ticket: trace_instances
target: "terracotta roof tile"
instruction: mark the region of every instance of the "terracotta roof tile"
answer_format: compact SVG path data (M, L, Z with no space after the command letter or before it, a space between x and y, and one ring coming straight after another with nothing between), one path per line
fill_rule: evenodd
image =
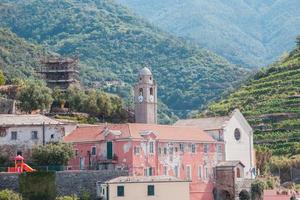
M159 140L187 141L210 142L215 142L215 140L209 135L203 131L196 127L175 126L167 125L143 124L126 124L103 124L95 126L96 125L84 126L80 126L75 130L63 139L66 142L80 142L95 141L104 140L104 131L107 127L107 130L112 132L117 131L121 131L120 139L124 138L143 139L142 135L149 133L154 133Z

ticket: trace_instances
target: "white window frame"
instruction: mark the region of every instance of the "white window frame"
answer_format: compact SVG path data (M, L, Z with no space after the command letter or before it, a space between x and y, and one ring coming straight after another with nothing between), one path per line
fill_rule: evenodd
M205 179L209 179L209 169L206 165L205 168Z
M183 153L185 148L185 144L184 143L180 143L179 146L179 151Z
M168 166L164 165L166 166L163 166L163 175L166 176L168 175Z
M198 178L201 179L203 178L203 168L200 164L198 167Z
M209 144L204 144L203 151L206 155L209 151ZM206 147L208 148L205 148Z
M217 146L217 153L221 154L222 152L222 145L220 144L216 144Z
M197 144L193 143L191 145L191 153L195 154L197 150L196 149L196 145Z
M149 144L149 154L154 154L155 153L155 149L154 151L155 147L155 142L154 141L150 141Z
M174 173L175 177L179 178L180 176L180 169L179 165L175 165L174 168ZM177 173L177 177L176 175Z
M96 156L97 154L97 150L96 146L92 146L91 149L91 156ZM95 149L95 154L93 154L93 149Z
M186 165L186 179L188 180L192 180L192 169L191 165ZM189 172L189 174L187 173ZM189 171L188 170L189 168Z

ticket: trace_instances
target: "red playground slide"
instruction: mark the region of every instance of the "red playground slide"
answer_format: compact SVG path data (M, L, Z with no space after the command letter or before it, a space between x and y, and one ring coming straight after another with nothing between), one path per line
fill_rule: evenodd
M10 167L8 168L8 172L13 173L17 172L19 173L23 173L24 171L27 172L31 172L35 171L35 170L25 163L24 162L24 158L22 156L18 155L15 159L15 167Z

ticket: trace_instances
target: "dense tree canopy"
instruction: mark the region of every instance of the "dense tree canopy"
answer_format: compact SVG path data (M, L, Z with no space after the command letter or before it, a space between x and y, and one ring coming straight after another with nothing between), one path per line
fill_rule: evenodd
M300 30L300 13L298 9L300 6L300 1L294 0L215 0L211 1L205 0L186 0L182 1L166 0L115 0L131 8L136 12L154 24L163 29L182 37L190 39L206 48L223 56L234 63L257 68L269 64L278 58L284 51L288 51L293 48L293 39L299 34Z
M33 148L32 151L32 158L34 162L34 164L41 166L46 166L50 165L54 166L63 165L67 165L69 160L74 156L72 144L58 143L50 143L44 146L40 145Z
M191 43L161 31L142 20L125 8L107 0L102 1L94 0L83 1L75 0L56 0L52 1L42 0L38 1L34 0L23 1L19 0L1 0L5 4L0 4L0 25L7 27L19 36L38 43L46 48L62 55L78 55L81 63L81 77L85 85L89 87L104 87L108 81L120 81L120 86L112 85L107 87L107 91L111 91L124 96L137 80L137 72L146 64L151 67L158 84L159 97L175 114L184 115L190 111L198 108L217 97L226 90L232 87L245 77L246 71L229 63L224 59ZM26 69L18 71L25 75L32 74L32 69ZM16 67L10 64L8 67L13 71ZM14 48L7 44L8 49Z
M20 106L22 111L29 113L30 113L34 110L38 110L38 109L42 110L49 109L50 106L53 100L51 95L52 91L41 81L35 80L27 80L17 94L17 98L20 102Z

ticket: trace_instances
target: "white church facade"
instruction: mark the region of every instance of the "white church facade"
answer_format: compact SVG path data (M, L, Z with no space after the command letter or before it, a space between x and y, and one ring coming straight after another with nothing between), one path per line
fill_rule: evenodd
M173 125L178 126L195 126L203 130L208 133L214 138L219 141L224 141L225 145L225 161L241 161L245 167L245 171L244 178L255 178L255 153L253 143L253 130L245 118L239 110L235 109L229 116L216 117L204 118L193 119L179 120Z

